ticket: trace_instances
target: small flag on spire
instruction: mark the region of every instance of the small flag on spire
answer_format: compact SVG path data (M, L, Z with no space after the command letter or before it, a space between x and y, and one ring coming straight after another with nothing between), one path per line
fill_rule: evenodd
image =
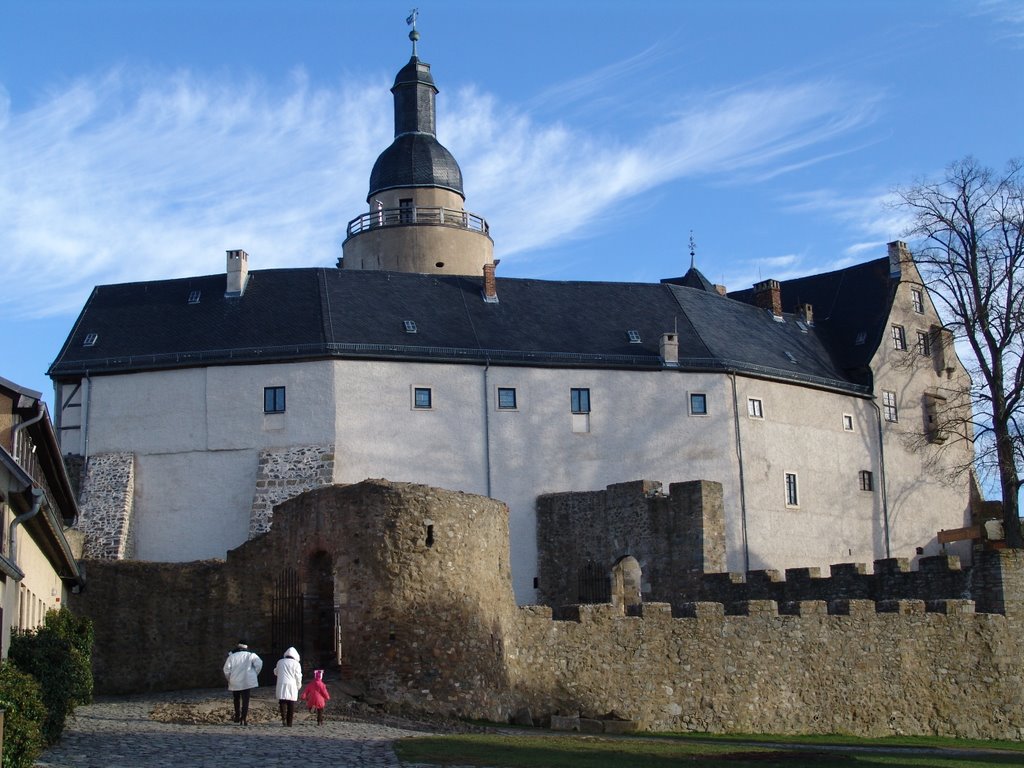
M407 25L415 26L418 16L418 8L413 8L410 13L406 20Z

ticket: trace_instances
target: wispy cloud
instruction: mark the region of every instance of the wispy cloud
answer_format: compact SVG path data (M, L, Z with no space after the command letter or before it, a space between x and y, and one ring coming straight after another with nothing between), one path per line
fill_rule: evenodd
M226 248L246 248L256 267L332 265L340 252L346 221L364 210L367 178L375 157L391 140L391 101L387 82L353 80L333 88L314 88L299 71L285 88L259 81L226 81L185 71L171 74L116 69L57 90L31 108L19 110L0 88L0 198L0 247L8 274L17 274L20 290L0 297L0 311L36 316L76 311L94 284L217 272ZM754 180L836 150L831 144L873 120L875 99L835 83L816 82L707 96L637 136L599 135L591 127L544 121L471 87L450 96L438 126L441 139L459 159L467 180L470 208L489 217L502 256L519 255L598 231L592 223L654 187L685 177Z

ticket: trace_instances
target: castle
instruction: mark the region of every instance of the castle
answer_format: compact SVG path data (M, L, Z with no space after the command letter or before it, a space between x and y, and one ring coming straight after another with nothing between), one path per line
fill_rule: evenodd
M970 542L940 542L939 532L971 524L970 492L971 435L955 433L940 416L965 386L966 376L904 243L894 242L876 259L841 270L730 292L709 282L694 264L684 275L653 284L498 278L489 225L466 207L461 168L435 134L435 84L428 64L419 59L415 51L394 81L395 138L371 169L366 211L350 220L338 268L251 269L245 250L229 249L223 274L95 287L51 368L62 453L83 472L80 522L91 558L176 562L218 557L269 530L273 507L308 490L380 477L481 494L508 503L512 585L517 603L535 603L558 571L557 550L538 531L538 497L592 491L641 479L717 483L721 492L716 548L686 562L694 572L825 567L832 563L955 554L970 563ZM617 545L574 555L570 582L594 568L599 582L630 547ZM655 573L666 550L652 547L642 572ZM649 598L663 587L642 578L636 590Z

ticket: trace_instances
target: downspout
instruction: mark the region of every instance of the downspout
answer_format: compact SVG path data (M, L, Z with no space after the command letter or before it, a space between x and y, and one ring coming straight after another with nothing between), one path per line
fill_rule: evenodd
M485 366L483 380L483 399L485 431L485 442L484 446L486 475L486 495L491 498L492 492L492 473L490 451L490 440L489 415L490 409L488 400L490 388L489 387L489 359L485 359Z
M18 455L17 444L17 434L23 429L42 420L45 414L45 409L40 401L36 401L37 414L31 418L20 422L13 427L11 433L12 442L11 446L16 456Z
M745 486L741 434L739 418L736 377L734 372L730 376L732 390L734 413L735 443L739 472L739 487L742 543L744 562L744 572L749 572L750 568L745 497Z
M882 415L881 410L875 400L871 400L870 402L876 413L876 418L878 431L879 451L879 468L880 480L879 485L881 492L886 558L891 558L890 541L889 514L888 508L885 470L884 447Z
M26 512L14 518L9 526L9 552L11 561L17 565L17 541L16 530L18 525L23 523L32 518L40 511L43 498L43 491L33 485L31 492L33 498L32 507Z

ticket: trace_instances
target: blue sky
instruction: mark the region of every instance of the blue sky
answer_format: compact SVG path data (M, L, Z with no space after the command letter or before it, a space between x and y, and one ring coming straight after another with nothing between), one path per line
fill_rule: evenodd
M697 264L711 280L739 290L757 280L825 271L883 255L886 242L902 236L906 221L888 205L894 186L940 175L948 163L970 153L994 168L1023 153L1024 3L998 0L792 1L421 2L419 53L438 82L438 135L463 167L468 209L489 219L501 276L653 282L686 271L691 229L697 244ZM0 376L52 395L46 373L93 285L222 272L225 249L244 248L253 268L334 265L349 220L365 210L369 168L392 139L390 84L411 53L405 21L413 2L147 0L9 0L0 6L0 256L4 277L0 314L5 353Z

